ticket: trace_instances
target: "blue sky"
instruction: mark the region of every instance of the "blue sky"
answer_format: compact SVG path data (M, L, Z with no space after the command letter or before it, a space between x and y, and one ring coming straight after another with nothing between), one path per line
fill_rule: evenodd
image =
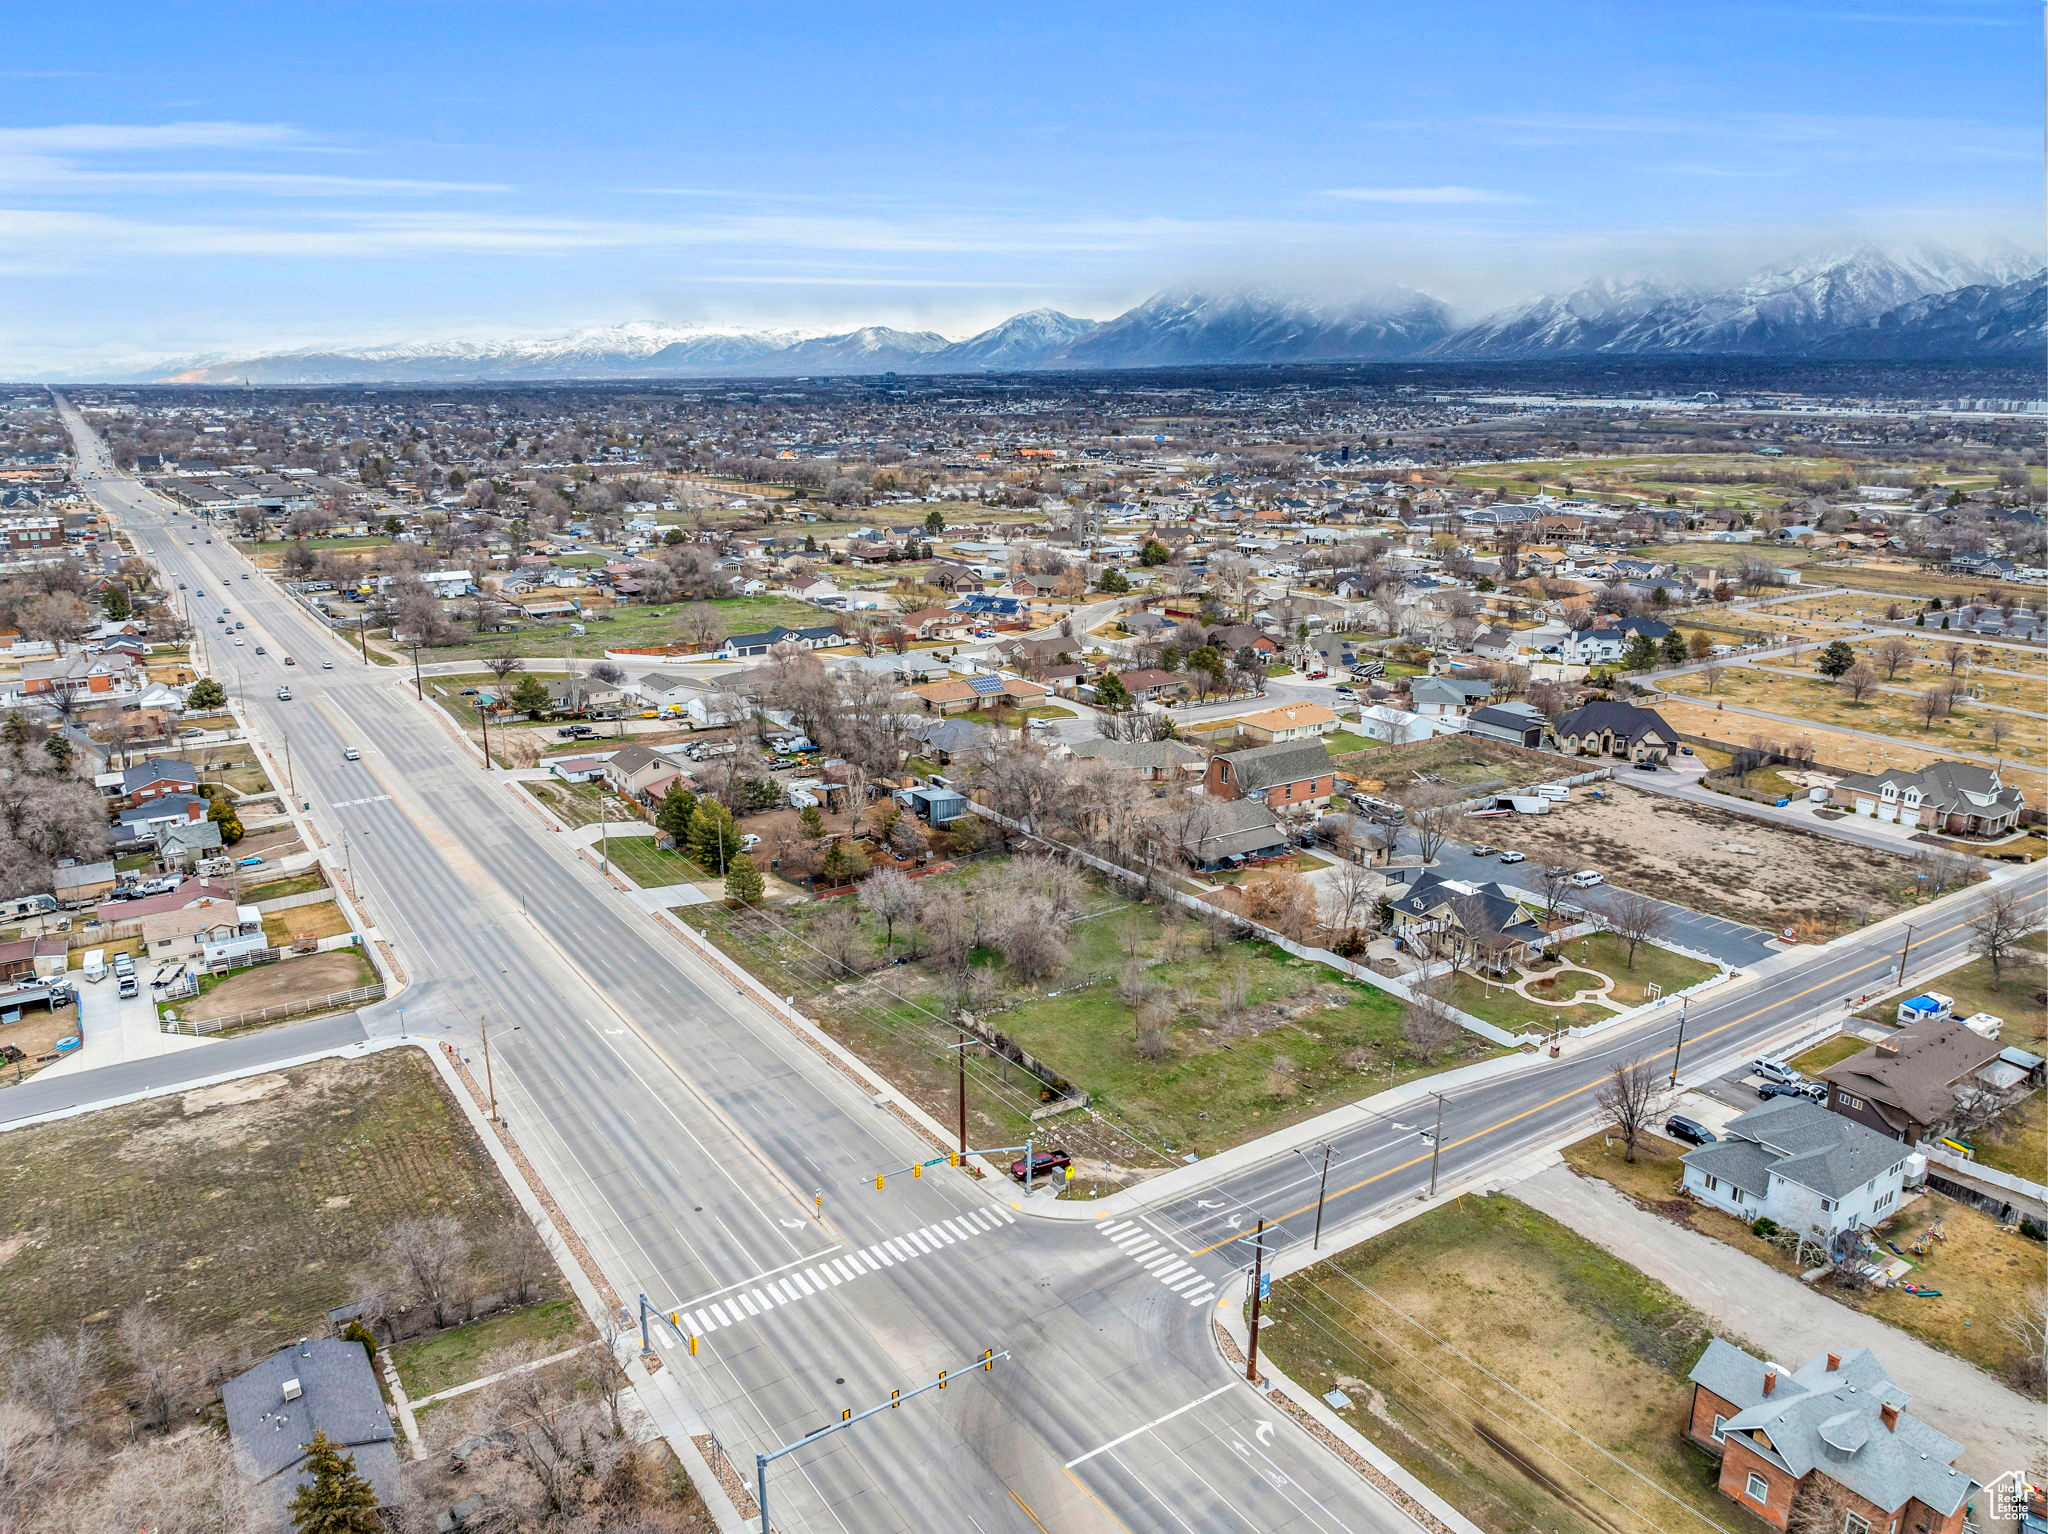
M1471 310L1599 273L1654 268L1712 275L1836 239L2039 239L2039 7L2021 0L1812 0L1783 4L1573 0L1320 5L1095 5L824 4L116 4L94 6L90 28L59 7L16 11L0 76L0 376L110 364L115 358L447 334L503 334L641 319L816 326L873 319L958 333L1037 303L1103 316L1171 282L1248 281L1348 292L1401 280Z

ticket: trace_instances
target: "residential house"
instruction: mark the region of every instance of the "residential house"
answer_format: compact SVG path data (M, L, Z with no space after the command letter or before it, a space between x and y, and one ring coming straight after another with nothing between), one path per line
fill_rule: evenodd
M118 792L133 807L169 794L196 795L200 780L197 768L188 762L169 758L151 757L121 769Z
M1267 807L1256 799L1210 800L1201 805L1185 805L1145 821L1144 833L1164 850L1177 855L1194 867L1206 870L1235 865L1250 859L1278 856L1289 850L1289 835Z
M192 794L169 792L120 812L117 821L123 833L130 837L152 835L158 826L201 821L208 817L209 801Z
M1520 645L1516 633L1506 628L1493 627L1481 631L1474 638L1471 645L1471 652L1480 658L1504 663L1513 661L1519 653Z
M1620 660L1626 648L1629 636L1619 629L1611 626L1596 626L1567 632L1561 651L1561 657L1565 663L1590 666L1612 664Z
M1779 1097L1728 1122L1720 1141L1687 1153L1682 1185L1691 1196L1749 1222L1766 1216L1786 1228L1826 1240L1837 1233L1877 1223L1895 1210L1903 1187L1906 1151L1889 1137L1802 1097Z
M1443 718L1432 719L1385 703L1366 703L1360 707L1355 729L1367 737L1395 744L1405 744L1427 739L1435 735L1460 732L1463 721Z
M895 619L895 623L920 641L941 641L970 637L976 627L974 620L968 615L944 607L928 607L904 614Z
M1888 1378L1874 1354L1863 1348L1825 1355L1790 1373L1719 1338L1711 1341L1688 1375L1695 1387L1686 1436L1703 1451L1722 1460L1716 1487L1744 1510L1780 1530L1788 1529L1796 1505L1827 1507L1829 1519L1839 1518L1839 1534L1960 1534L1979 1483L1953 1465L1963 1446L1903 1409L1912 1397Z
M60 935L55 937L31 937L0 943L0 983L9 984L64 976L68 966L68 939Z
M53 891L61 906L75 908L95 903L114 890L117 881L114 863L110 860L84 864L66 858L55 866L53 878Z
M1474 704L1490 698L1494 690L1493 683L1479 680L1463 680L1446 676L1420 676L1412 679L1409 685L1410 710L1427 718L1462 719Z
M232 897L223 896L195 899L178 908L153 912L140 917L141 936L147 956L154 960L198 960L211 967L269 946L263 930L261 914L252 906L238 905Z
M829 648L845 643L847 637L834 625L818 625L798 629L779 626L763 631L730 636L708 653L720 659L736 659L767 654L776 644L791 643L802 649L815 650Z
M1102 761L1135 773L1150 781L1173 781L1200 771L1207 759L1203 752L1179 740L1129 741L1089 739L1062 748L1075 758Z
M1304 701L1292 703L1241 717L1236 721L1239 733L1252 742L1262 744L1321 738L1339 729L1339 719L1335 712L1322 704Z
M396 1434L365 1348L351 1340L308 1338L283 1349L227 1383L221 1391L229 1439L281 1522L285 1508L298 1488L310 1479L306 1464L307 1446L318 1432L349 1455L384 1507L397 1506L402 1498Z
M1179 674L1153 667L1118 673L1118 679L1131 696L1142 701L1155 701L1180 695L1185 681Z
M1526 702L1512 700L1477 709L1465 718L1465 734L1533 749L1542 748L1549 731L1548 722L1542 712Z
M1050 694L1050 689L1038 683L989 673L980 673L966 677L951 678L910 688L910 695L916 697L926 711L944 715L1012 705L1021 708L1039 706Z
M2028 1072L2000 1058L2006 1052L1996 1037L1987 1037L1953 1018L1930 1018L1903 1026L1871 1047L1816 1073L1829 1086L1829 1109L1909 1147L1942 1133L1952 1125L1958 1109L1983 1101L1994 1101L2026 1079Z
M1487 973L1507 974L1545 947L1549 936L1511 890L1502 884L1451 880L1424 870L1408 888L1390 902L1390 925L1406 945L1424 954L1442 954L1454 946L1464 946L1472 956L1473 967Z
M1207 793L1224 800L1257 799L1276 812L1305 811L1327 803L1334 790L1335 772L1324 743L1318 738L1259 746L1217 755L1210 760L1204 784Z
M602 775L616 793L628 797L636 796L645 788L657 780L674 775L677 769L673 761L649 748L637 745L628 745L612 753L603 763Z
M157 859L167 869L188 869L200 859L218 855L223 846L220 825L210 820L158 826L154 832L157 848Z
M130 656L118 653L91 655L75 653L55 659L25 663L17 680L0 684L0 702L32 701L64 692L84 702L115 699L137 692L141 673Z
M1680 736L1652 709L1615 701L1594 701L1585 704L1558 721L1555 730L1559 750L1571 755L1609 757L1634 761L1665 761L1677 748Z
M933 725L922 734L919 746L919 754L940 765L949 765L964 757L976 757L990 746L995 737L987 727L962 719L949 719Z
M928 584L956 595L979 594L986 590L986 584L981 576L968 566L951 561L933 562L925 578Z
M599 780L604 777L605 762L599 759L587 757L554 758L548 765L549 775L561 781L572 783L583 783Z
M2017 827L2025 799L2019 787L2004 785L2000 769L1944 759L1916 771L1893 769L1874 774L1847 774L1831 792L1830 803L1876 820L1914 825L1951 834L1984 837L2003 836Z

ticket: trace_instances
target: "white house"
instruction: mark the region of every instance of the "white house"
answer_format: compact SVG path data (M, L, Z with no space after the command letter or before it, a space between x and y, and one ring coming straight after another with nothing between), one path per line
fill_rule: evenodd
M1457 721L1448 720L1438 721L1387 705L1369 704L1360 709L1356 727L1358 732L1373 739L1402 744L1427 739L1438 733L1455 733Z
M1628 643L1629 635L1616 628L1592 628L1568 632L1563 649L1563 659L1570 664L1592 665L1613 663L1620 660Z
M1719 1141L1686 1154L1683 1187L1699 1200L1750 1222L1766 1216L1780 1225L1824 1240L1838 1232L1873 1224L1895 1212L1903 1186L1907 1151L1900 1143L1802 1097L1779 1097L1730 1121Z

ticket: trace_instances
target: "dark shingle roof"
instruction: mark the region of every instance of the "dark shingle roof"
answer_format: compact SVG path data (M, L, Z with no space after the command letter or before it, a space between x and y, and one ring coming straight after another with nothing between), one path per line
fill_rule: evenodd
M1218 759L1230 762L1235 781L1241 791L1250 791L1327 775L1333 770L1327 749L1321 739L1280 743L1224 754Z

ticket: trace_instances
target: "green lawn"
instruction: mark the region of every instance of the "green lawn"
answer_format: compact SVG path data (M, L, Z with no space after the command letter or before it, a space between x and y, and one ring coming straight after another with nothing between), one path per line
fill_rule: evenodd
M389 545L394 541L390 536L381 534L319 537L298 540L287 538L253 541L233 540L233 546L246 553L280 554L295 542L310 550L344 550L368 548Z
M1666 996L1715 976L1717 967L1644 942L1638 945L1632 969L1627 962L1627 944L1608 931L1560 945L1560 956L1610 976L1616 982L1609 996L1620 1005L1633 1006L1650 999L1648 987L1655 983Z
M537 1358L561 1352L595 1335L573 1299L564 1298L546 1301L489 1316L428 1336L393 1346L388 1352L407 1395L415 1400L444 1391L478 1377L483 1359L503 1347L518 1347Z
M1561 1026L1588 1025L1614 1017L1612 1010L1595 1005L1557 1006L1527 998L1462 972L1456 973L1446 999L1451 1005L1475 1017L1511 1031L1544 1031Z
M457 645L422 652L423 660L441 661L477 658L507 652L522 655L593 657L610 648L657 646L681 642L677 615L693 605L707 606L727 634L754 632L775 626L804 627L830 623L831 615L815 607L788 599L766 595L729 598L705 604L664 604L615 608L608 620L569 619L506 633L479 635ZM585 622L586 634L570 634L570 622Z
M2038 1183L2048 1180L2048 1097L2039 1089L2001 1116L1991 1129L1978 1133L1972 1141L1977 1163Z
M1764 1526L1715 1493L1715 1462L1689 1446L1681 1434L1692 1393L1685 1376L1715 1329L1678 1296L1573 1231L1508 1196L1463 1197L1273 1285L1261 1355L1318 1396L1339 1388L1350 1401L1338 1413L1490 1534L1762 1534Z
M572 828L596 824L605 819L623 821L634 818L611 795L605 786L597 782L573 784L554 781L533 780L520 783L523 789L549 808L554 814ZM608 798L610 802L609 816L604 811Z
M630 836L613 836L608 839L609 857L612 864L643 888L698 881L708 877L691 859L679 853L659 848L651 836L634 835Z
M1800 1054L1788 1063L1805 1075L1812 1076L1823 1070L1871 1047L1871 1042L1853 1033L1844 1033Z
M2048 974L2044 974L2043 958L2048 956L2048 933L2035 933L2022 941L2020 956L2006 965L2002 987L1993 988L1989 965L1979 959L1865 1008L1859 1016L1888 1024L1895 1023L1898 999L1934 990L1955 997L1954 1015L1964 1018L1984 1011L2005 1019L2002 1041L2041 1054L2048 1043Z
M1334 756L1374 749L1386 743L1348 730L1341 728L1324 736L1323 740L1330 754Z
M238 897L241 903L252 904L271 899L313 892L327 887L324 875L317 868L296 875L243 889Z

